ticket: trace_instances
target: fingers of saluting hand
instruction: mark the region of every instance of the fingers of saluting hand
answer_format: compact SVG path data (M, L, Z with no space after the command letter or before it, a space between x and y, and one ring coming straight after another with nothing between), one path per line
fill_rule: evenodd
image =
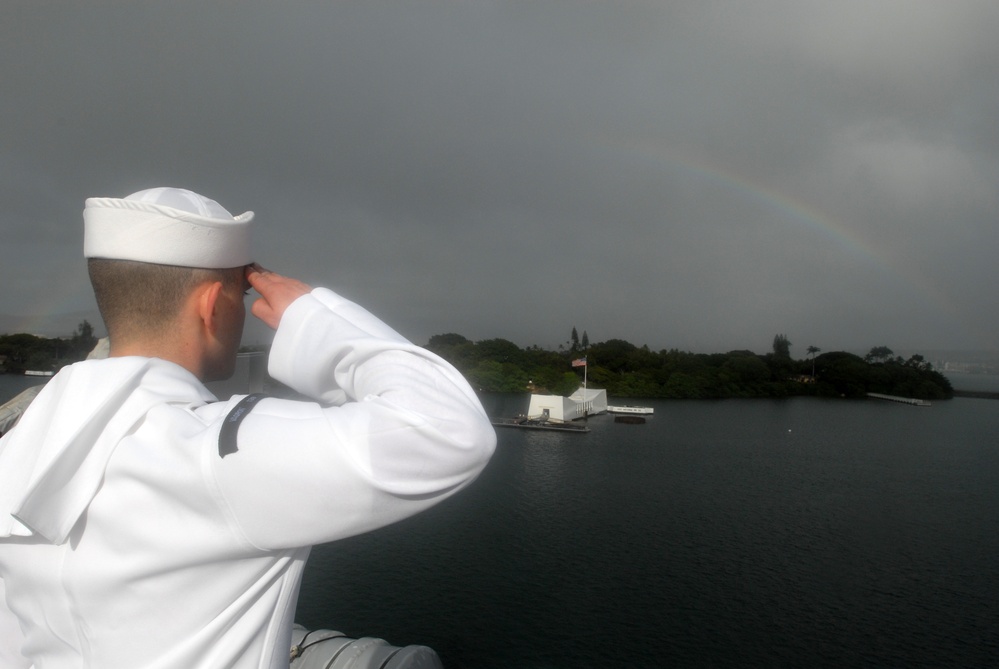
M251 308L251 313L270 327L276 329L284 312L290 304L303 295L311 292L312 288L308 285L300 281L274 273L255 263L246 267L246 279L261 297L254 302Z

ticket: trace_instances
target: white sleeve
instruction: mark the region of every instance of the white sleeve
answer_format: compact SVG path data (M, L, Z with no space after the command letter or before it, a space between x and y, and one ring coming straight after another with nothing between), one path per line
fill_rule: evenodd
M288 548L326 542L384 526L428 508L470 483L484 468L495 448L496 434L477 397L462 376L447 361L411 343L361 307L323 288L294 301L283 316L270 352L269 371L273 377L318 403L270 399L261 400L239 427L237 452L214 460L214 475L236 523L251 544L264 549Z
M33 664L21 655L20 650L23 644L24 638L18 620L7 606L4 581L0 577L0 667L7 669L29 669Z

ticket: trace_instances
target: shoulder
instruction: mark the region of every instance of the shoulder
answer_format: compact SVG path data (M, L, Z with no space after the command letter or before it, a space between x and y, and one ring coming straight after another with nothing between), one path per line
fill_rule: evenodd
M218 443L218 451L220 458L238 451L238 432L241 424L259 402L268 396L263 393L254 393L245 396L233 403L232 399L227 405L228 410L222 419L219 430Z

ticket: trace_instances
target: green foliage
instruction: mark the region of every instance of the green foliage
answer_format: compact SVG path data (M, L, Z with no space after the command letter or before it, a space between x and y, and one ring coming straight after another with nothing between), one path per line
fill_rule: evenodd
M784 334L775 335L773 343L773 353L776 358L790 359L790 349L791 343Z
M444 348L460 346L466 344L471 344L472 342L462 335L453 333L435 335L431 337L427 346L428 349L434 351L440 348Z
M453 333L432 336L426 347L452 363L481 392L517 393L534 391L566 396L583 384L583 368L571 368L571 362L584 350L589 364L585 371L590 387L604 388L611 397L696 399L812 395L859 397L874 392L925 399L940 399L954 396L950 383L919 354L904 360L885 346L872 348L865 359L842 351L817 355L821 349L810 345L807 350L810 360L794 361L789 356L790 343L785 335L775 336L773 353L761 356L744 349L721 354L696 354L673 349L656 352L617 338L591 345L585 332L579 342L576 328L572 331L573 350L550 351L534 346L522 349L509 340L498 338L474 342L461 335ZM0 371L19 373L27 369L52 370L84 358L97 342L92 326L84 320L70 338L49 339L28 334L0 335Z
M56 338L51 339L23 333L0 336L0 356L3 366L0 370L12 373L22 373L26 370L53 371L67 364L84 359L97 343L92 326L85 319L79 325L72 337L66 339Z
M849 397L863 397L868 391L868 385L871 379L870 366L862 359L855 355L844 352L830 352L817 357L815 361L816 377L822 380L818 382L818 391L820 395Z
M599 361L600 366L614 372L622 372L634 370L635 354L638 349L635 345L620 339L613 339L605 342L592 345L589 350L587 356L589 361Z
M467 371L465 375L469 382L474 387L484 392L526 392L528 384L528 379L524 371L514 363L503 363L493 360L481 360L475 367Z
M864 360L869 363L882 363L892 359L894 354L892 350L886 346L876 346L878 347L873 347L865 357Z
M724 398L781 397L796 395L817 395L843 397L863 397L868 391L927 399L951 398L953 391L946 379L918 354L905 361L875 348L887 362L870 362L850 353L834 352L817 355L821 349L810 345L807 351L809 359L798 361L790 359L790 343L785 335L775 337L775 352L762 356L744 349L721 354L696 354L673 349L656 352L616 338L586 347L588 386L605 389L610 397L697 399ZM427 346L456 366L482 392L525 392L531 387L537 392L568 396L583 383L583 369L570 367L578 353L560 346L560 351L548 351L535 346L523 350L504 338L472 342L459 334L433 336Z
M577 390L580 386L580 380L578 376L571 372L563 372L556 381L547 387L548 393L561 396L568 396Z
M819 394L848 397L863 397L869 392L924 399L944 399L953 397L953 389L949 381L919 355L915 355L903 363L888 347L876 347L864 358L841 352L827 353L815 358L817 385Z
M724 381L727 387L732 388L732 392L740 395L755 396L766 394L766 388L771 378L771 370L764 361L757 356L741 354L734 355L730 354L719 374Z
M426 348L452 363L459 370L464 371L477 362L475 344L463 336L451 333L432 336Z

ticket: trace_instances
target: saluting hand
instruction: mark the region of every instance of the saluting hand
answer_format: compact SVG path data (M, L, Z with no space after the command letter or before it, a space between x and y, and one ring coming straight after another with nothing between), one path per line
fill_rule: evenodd
M265 269L255 263L246 267L246 279L261 297L253 302L251 309L252 314L273 329L277 327L286 308L299 297L310 292L312 288L303 282L280 275Z

